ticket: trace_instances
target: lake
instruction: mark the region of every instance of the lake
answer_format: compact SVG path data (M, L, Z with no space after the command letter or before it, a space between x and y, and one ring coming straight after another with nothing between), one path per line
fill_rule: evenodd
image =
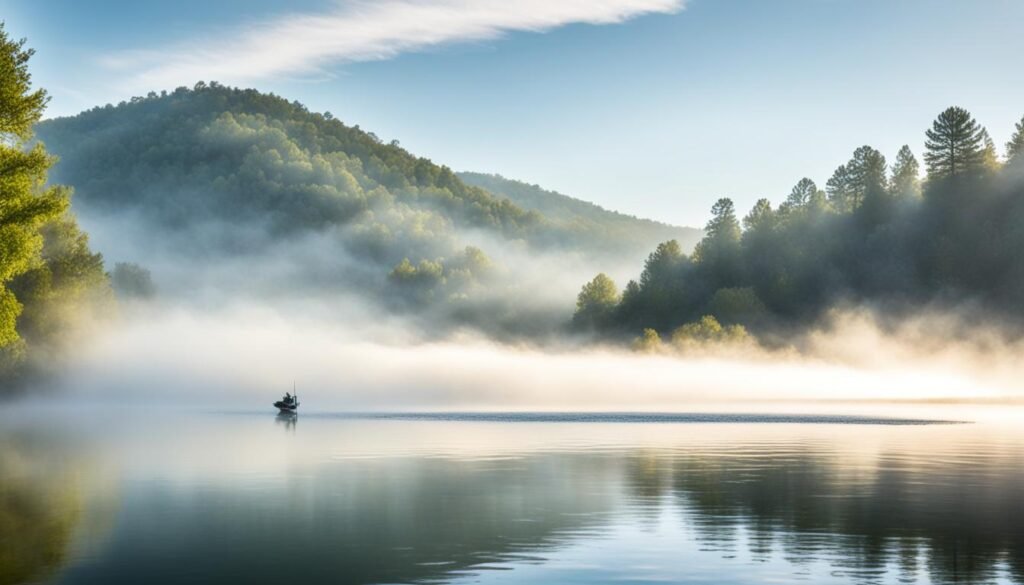
M837 416L483 414L343 416L309 412L292 419L261 412L6 408L0 420L0 584L227 583L716 583L792 582L825 583L1024 583L1024 436L1019 407L931 408L927 417L910 416L901 408L899 420Z

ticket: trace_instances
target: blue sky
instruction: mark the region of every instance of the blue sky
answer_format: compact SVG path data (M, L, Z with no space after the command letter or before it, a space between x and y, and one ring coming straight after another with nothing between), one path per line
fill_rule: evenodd
M172 2L112 0L0 0L9 33L26 37L38 53L33 63L35 81L53 94L50 115L72 114L89 107L205 79L272 91L338 117L456 169L500 173L633 214L684 225L702 225L715 198L730 195L744 213L759 196L779 201L803 175L822 183L861 144L876 146L891 160L905 142L920 156L926 127L940 110L955 103L971 110L1001 147L1024 112L1024 2L1004 0L351 0L179 0Z

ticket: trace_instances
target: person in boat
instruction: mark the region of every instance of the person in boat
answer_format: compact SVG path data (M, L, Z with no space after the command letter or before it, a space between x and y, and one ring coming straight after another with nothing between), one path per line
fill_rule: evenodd
M293 403L294 399L290 393L286 392L285 399L284 397L284 402L288 404Z

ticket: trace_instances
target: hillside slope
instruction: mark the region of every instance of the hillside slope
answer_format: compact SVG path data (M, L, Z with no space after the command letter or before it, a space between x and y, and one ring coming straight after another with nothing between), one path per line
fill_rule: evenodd
M659 243L676 239L684 249L689 250L699 241L703 234L701 229L674 226L605 209L598 205L553 191L546 190L537 185L506 178L500 175L470 172L460 172L456 174L464 183L482 188L497 196L509 199L512 203L525 210L538 212L550 221L560 224L581 234L593 234L601 237L589 244L597 248L606 248L611 246L633 248L647 253Z
M75 187L74 210L110 260L129 260L150 267L159 287L167 294L192 294L197 290L249 295L352 292L395 308L434 308L432 318L458 315L457 322L493 321L497 313L514 323L522 312L572 306L575 286L586 272L610 262L638 261L661 237L676 237L674 228L593 209L560 195L540 191L528 199L507 183L490 182L495 192L464 181L447 167L416 156L359 128L271 94L203 84L93 109L73 117L48 120L38 127L38 136L60 159L51 179ZM541 264L558 267L559 276L573 285L562 292L553 290L555 278L538 276ZM516 298L519 306L509 311L509 298ZM531 210L514 202L515 197L529 204Z

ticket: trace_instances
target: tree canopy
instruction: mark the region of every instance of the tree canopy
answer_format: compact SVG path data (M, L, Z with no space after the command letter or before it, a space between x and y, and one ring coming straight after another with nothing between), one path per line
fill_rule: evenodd
M40 143L31 144L33 127L41 118L48 99L45 90L33 89L28 65L34 51L25 47L25 40L11 40L0 23L0 383L0 393L13 389L15 380L27 372L28 365L42 354L49 355L74 327L85 302L102 297L106 287L102 258L90 251L87 238L68 213L70 189L47 183L48 173L55 161Z
M926 132L927 137L925 159L930 180L941 180L955 178L962 175L976 172L982 166L986 135L981 127L967 110L953 106L942 112Z
M713 205L705 236L690 259L682 255L674 241L659 245L648 259L638 281L628 283L620 301L604 320L603 333L631 340L642 333L636 347L655 347L654 333L693 340L711 336L715 323L744 326L755 333L795 332L820 320L837 306L867 304L892 313L909 312L929 303L963 303L983 307L1002 324L1024 323L1024 258L1018 254L1024 243L1024 179L999 161L989 136L965 109L951 108L941 113L927 133L927 181L922 190L917 159L908 146L901 147L890 170L882 153L868 145L857 148L848 161L838 167L822 194L810 178L801 178L776 211L768 199L759 199L739 224L731 199L720 199Z

